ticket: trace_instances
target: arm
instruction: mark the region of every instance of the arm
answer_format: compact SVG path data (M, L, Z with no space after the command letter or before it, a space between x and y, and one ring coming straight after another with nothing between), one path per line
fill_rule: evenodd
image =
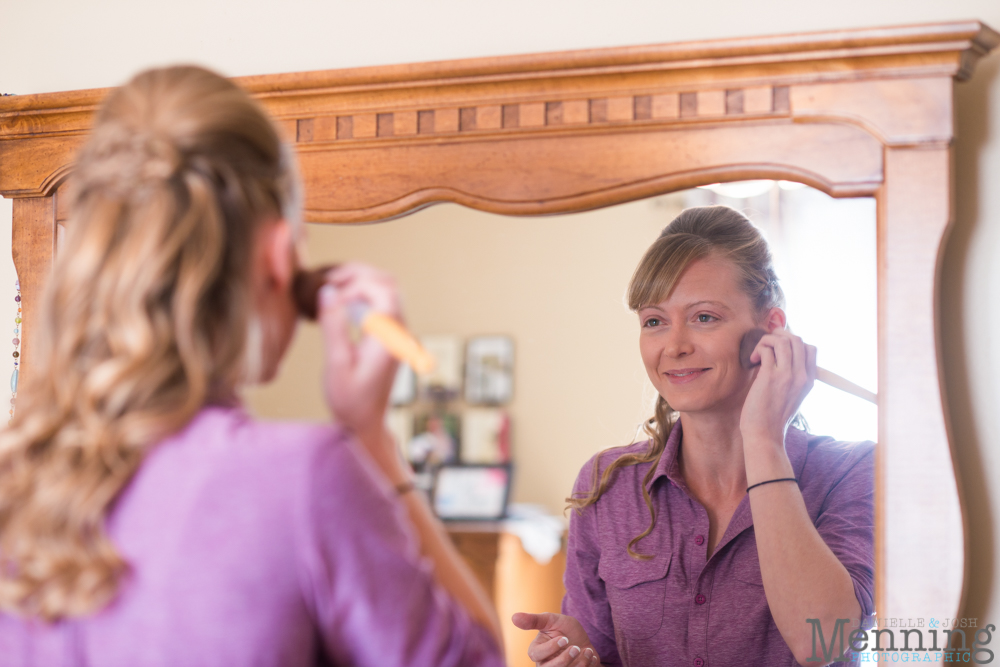
M326 355L324 373L328 405L338 421L354 433L378 468L394 487L410 482L410 474L384 424L389 394L397 365L378 342L366 336L356 344L350 338L347 304L356 300L366 301L374 310L399 318L400 310L395 284L387 275L367 266L347 263L328 274L328 284L320 290L320 322L323 330ZM503 646L498 619L488 598L420 495L411 491L402 494L401 499L416 532L421 551L433 564L435 577L439 584L463 606L472 618L490 631L498 646Z
M792 483L775 483L756 488L749 493L763 584L771 613L779 630L800 665L821 665L823 660L807 662L813 655L813 626L807 622L807 618L819 619L826 641L830 643L837 619L850 619L844 630L845 637L861 623L861 610L851 575L823 539L810 518L798 486ZM773 479L792 475L790 463L786 468L779 459L768 466L754 464L755 476L749 478L751 466L748 461L748 479ZM821 647L817 643L816 656L822 657Z
M849 619L847 632L860 625L862 613L851 575L823 539L810 517L798 486L790 481L759 486L751 490L749 496L765 593L775 624L800 665L821 665L822 660L808 661L813 654L813 627L806 618L819 619L828 642L838 619ZM751 360L761 359L761 367L744 405L741 423L748 485L768 480L795 476L784 447L784 432L815 379L815 349L785 331L777 331L762 338Z

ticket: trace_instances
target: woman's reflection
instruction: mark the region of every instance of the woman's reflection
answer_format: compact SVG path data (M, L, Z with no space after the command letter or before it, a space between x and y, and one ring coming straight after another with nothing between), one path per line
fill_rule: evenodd
M850 619L845 635L874 614L874 444L840 442L799 429L796 414L815 377L816 350L787 331L783 300L765 239L744 215L726 206L688 208L667 227L642 258L628 289L628 305L640 318L639 348L646 371L659 395L645 441L599 453L582 468L574 487L562 614L515 614L518 627L540 630L528 653L540 665L712 665L822 664L823 648L813 646L818 628L828 641L838 619ZM755 327L767 330L751 357L761 366L748 370L739 361L742 335Z

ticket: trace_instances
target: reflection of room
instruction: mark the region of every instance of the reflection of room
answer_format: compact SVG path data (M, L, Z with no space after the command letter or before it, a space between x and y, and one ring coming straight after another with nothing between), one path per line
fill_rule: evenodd
M637 318L624 306L624 290L639 257L662 228L686 206L723 202L745 212L769 237L788 302L789 321L795 331L818 346L824 366L875 390L875 292L874 205L872 199L836 200L810 188L768 181L686 191L579 214L538 218L508 218L443 204L394 221L372 225L309 225L307 250L311 263L366 260L395 274L403 294L408 327L449 358L466 359L465 345L484 336L506 336L514 343L513 392L499 407L509 418L509 444L514 473L510 502L535 504L554 517L563 517L564 500L582 463L601 449L632 442L655 397L637 353ZM533 591L535 607L557 611L561 595L562 555L542 567L526 553L514 534L491 538L480 529L455 530L451 533L463 552L491 584L500 613L524 608L526 591ZM250 394L249 405L263 417L326 419L319 388L320 341L315 327L303 326L277 381ZM818 384L803 411L813 430L843 439L875 439L875 406ZM491 407L470 403L462 386L450 386L437 403L418 389L416 401L404 400L402 433L414 425L414 416L439 411L459 417L451 432L461 440L461 419ZM451 383L466 373L450 371Z
M516 469L511 501L540 504L558 516L580 465L599 450L632 441L654 398L637 353L637 321L623 304L624 289L639 257L656 235L684 206L723 202L742 210L763 229L775 253L776 267L787 297L790 327L819 348L821 364L864 386L876 389L874 201L870 199L833 199L811 188L766 181L687 191L575 215L538 218L506 218L451 205L436 206L395 221L365 226L308 225L308 252L310 262L365 260L391 271L400 283L409 327L419 336L449 337L460 344L486 335L510 336L515 351L513 396L502 406L510 418L510 455ZM253 391L248 400L259 415L285 418L325 418L316 362L321 348L316 328L303 326L276 383ZM876 438L875 407L818 383L802 410L814 431L849 440ZM447 404L459 414L473 407L459 395Z

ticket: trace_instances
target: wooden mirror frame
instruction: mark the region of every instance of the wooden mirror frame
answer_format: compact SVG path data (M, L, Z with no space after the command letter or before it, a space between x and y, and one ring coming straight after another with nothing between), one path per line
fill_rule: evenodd
M962 584L972 581L966 565L960 477L956 476L940 375L937 312L938 269L942 243L952 218L953 80L968 78L976 61L1000 42L1000 35L977 22L952 23L478 59L410 65L237 78L276 118L298 150L306 192L306 220L317 222L365 222L397 217L442 200L505 215L539 215L580 211L714 182L762 178L802 181L835 197L873 196L877 199L879 438L876 462L876 600L880 617L961 617ZM105 89L0 98L0 194L13 199L13 257L20 279L25 332L30 334L35 304L54 256L58 225L66 218L59 191ZM22 343L22 374L31 372L30 345Z

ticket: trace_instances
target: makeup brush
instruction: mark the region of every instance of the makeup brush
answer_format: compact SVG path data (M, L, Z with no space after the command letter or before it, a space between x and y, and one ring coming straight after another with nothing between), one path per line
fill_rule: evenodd
M423 348L410 332L392 317L374 311L364 302L355 302L348 305L351 319L361 330L375 338L396 358L407 363L416 373L425 374L433 370L435 363L433 356ZM319 291L326 282L326 274L337 265L328 265L309 270L298 269L293 279L292 290L295 301L301 315L314 322L318 316L318 299Z
M877 404L877 395L862 387L824 368L818 367L816 379L826 384L873 403ZM744 368L749 369L759 364L751 364L750 357L760 340L767 332L762 329L753 329L742 336L740 347L740 363Z

